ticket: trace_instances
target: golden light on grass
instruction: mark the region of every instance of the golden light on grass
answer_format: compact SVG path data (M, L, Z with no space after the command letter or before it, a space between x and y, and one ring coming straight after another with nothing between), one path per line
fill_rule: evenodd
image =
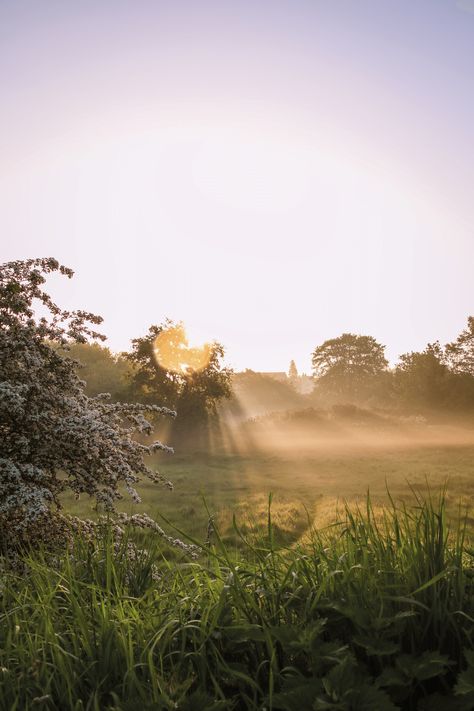
M202 370L207 367L210 361L212 348L211 344L206 343L200 347L190 347L188 341L184 325L180 323L169 327L160 332L155 339L153 346L154 356L158 364L165 369L177 373L188 373Z

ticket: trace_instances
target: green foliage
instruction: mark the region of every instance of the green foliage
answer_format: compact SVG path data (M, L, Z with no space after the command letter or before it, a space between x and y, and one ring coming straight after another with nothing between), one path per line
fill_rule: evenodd
M452 371L456 373L474 376L474 317L469 315L466 329L464 329L455 341L446 345L445 351L447 360Z
M402 403L418 410L441 408L447 403L452 382L451 374L448 367L444 361L442 351L438 343L429 344L423 352L412 352L401 355L395 373L395 388L398 396Z
M116 356L107 348L95 343L77 343L71 345L67 353L72 358L78 361L81 366L78 373L82 380L86 382L85 391L89 397L94 397L102 393L110 393L112 401L127 402L131 400L131 381L133 370L129 362L122 356Z
M150 540L148 554L131 560L126 556L127 540L115 551L107 537L91 545L78 539L70 555L54 563L37 555L27 561L28 577L4 570L0 611L0 709L25 709L126 711L134 709L256 709L364 711L472 710L474 695L474 593L472 559L465 541L465 525L449 531L445 519L445 498L420 500L414 508L392 505L377 519L369 498L365 510L348 510L336 528L313 532L307 543L286 550L275 548L270 507L266 538L248 544L247 553L236 561L216 534L215 545L204 546L200 563L169 563L162 547Z
M337 400L348 401L363 401L369 398L389 365L384 355L384 347L372 337L345 333L337 338L327 340L313 351L312 360L314 374L318 381L318 387L324 393L331 396Z
M455 357L452 350L456 344L452 344L443 349L438 342L428 345L424 351L407 353L400 356L400 361L395 370L394 377L394 390L397 402L408 411L422 412L436 411L461 412L474 409L474 378L469 369L463 370L461 366L461 361L465 356L462 350Z

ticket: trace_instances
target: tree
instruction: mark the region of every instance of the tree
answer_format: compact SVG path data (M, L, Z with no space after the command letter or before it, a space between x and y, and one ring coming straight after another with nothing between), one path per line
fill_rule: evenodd
M288 377L292 382L296 382L298 378L298 371L294 360L291 360L288 373Z
M74 343L69 346L68 355L78 361L79 367L78 373L81 379L85 381L85 392L88 396L92 397L105 392L110 394L112 401L127 401L131 400L130 385L132 374L131 364L121 355L116 356L107 348L95 343Z
M424 410L440 409L446 404L449 397L452 381L448 367L444 360L443 352L439 343L435 342L427 345L424 351L407 353L400 356L400 361L395 370L395 389L400 402L411 409Z
M469 315L466 329L464 329L455 341L446 345L445 350L445 354L446 360L451 370L456 373L474 376L474 317Z
M74 273L53 258L10 262L0 266L0 535L3 546L13 546L54 528L55 514L60 508L60 495L67 490L91 496L107 511L113 511L115 502L122 497L119 487L124 486L135 501L139 500L135 487L142 476L169 485L163 477L145 465L143 455L170 449L158 441L146 447L133 439L133 432L151 432L151 426L145 418L147 412L174 415L169 409L155 405L110 403L106 396L88 397L77 373L77 363L63 352L74 343L84 343L89 339L104 339L94 328L103 319L85 311L68 312L60 309L42 288L48 274L57 271L71 279ZM39 318L34 315L37 304L45 314Z
M314 375L317 379L319 388L324 392L338 399L353 400L360 400L369 397L375 385L387 370L388 364L384 354L384 346L380 345L373 337L345 333L338 337L325 341L322 345L316 348L312 355L312 362Z
M469 372L469 352L466 346L465 331L456 342L443 349L438 342L428 344L424 351L407 353L400 356L400 362L397 366L394 374L396 395L401 405L419 411L448 411L452 414L472 412L474 405L474 377Z
M144 403L162 403L178 412L177 426L183 432L206 424L216 413L217 406L220 401L231 397L231 386L232 370L223 366L224 348L218 343L206 344L201 348L190 348L186 336L184 325L167 319L163 324L150 326L147 336L132 340L132 352L126 355L135 370L132 379L132 390L135 397Z
M230 411L236 418L245 419L274 412L302 408L306 404L304 398L291 386L290 382L280 381L264 373L252 371L248 369L242 372L235 373L232 379L232 386L233 396L224 410L224 414Z

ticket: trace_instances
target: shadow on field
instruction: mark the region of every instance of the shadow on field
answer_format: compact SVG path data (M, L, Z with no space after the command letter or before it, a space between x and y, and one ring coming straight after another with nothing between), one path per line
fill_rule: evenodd
M413 502L414 491L424 494L429 490L434 492L448 483L447 503L448 515L457 517L460 499L474 522L474 433L471 428L452 425L430 425L423 422L392 421L383 417L372 417L343 411L331 419L314 412L255 419L244 423L220 422L219 427L211 433L205 447L178 448L174 456L159 453L151 464L174 483L174 491L169 491L146 481L139 488L143 503L134 506L125 494L120 509L130 512L144 511L159 520L162 515L185 534L202 541L206 540L209 515L213 517L225 541L240 546L239 537L233 528L234 514L244 535L252 535L267 524L269 492L273 492L272 515L279 542L287 545L299 540L311 523L322 528L333 523L346 500L352 506L363 502L369 489L375 508L387 502L387 486L395 500ZM68 497L66 507L83 516L91 516L89 500L74 501Z

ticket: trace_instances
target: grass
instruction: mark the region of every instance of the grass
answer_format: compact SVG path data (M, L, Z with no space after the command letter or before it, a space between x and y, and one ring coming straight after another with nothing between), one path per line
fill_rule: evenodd
M156 519L163 515L191 536L203 541L206 535L208 514L202 501L204 497L211 513L215 514L223 539L230 545L240 545L231 525L234 513L244 527L252 528L266 526L268 491L274 492L273 512L276 535L283 544L298 541L311 524L321 528L334 520L336 510L343 500L355 504L363 500L369 488L374 506L385 505L387 485L397 499L413 501L412 487L425 494L428 483L435 490L450 481L446 503L449 515L456 516L458 499L463 498L470 512L474 503L474 448L473 444L450 446L413 446L402 448L397 446L350 448L340 446L301 453L292 449L275 453L260 451L204 454L200 453L158 457L155 464L174 484L174 491L170 492L154 485L145 483L140 488L144 504L136 507L125 497L121 508L128 511L144 511ZM76 502L70 497L65 501L67 509L86 517L91 515L91 504L86 498Z
M238 558L216 533L198 561L170 561L158 543L150 541L146 556L133 561L126 560L125 547L116 553L106 536L93 546L77 539L73 553L53 563L39 554L29 557L26 575L4 574L0 614L0 708L11 711L35 709L112 711L252 709L367 711L466 711L474 709L474 569L463 517L450 529L446 513L447 500L443 491L439 497L415 498L413 506L390 499L383 510L374 507L369 497L360 507L345 507L338 522L326 529L307 529L304 542L282 547L276 543L271 507L267 506L267 530L243 532L236 524L233 535L241 541L244 550Z

